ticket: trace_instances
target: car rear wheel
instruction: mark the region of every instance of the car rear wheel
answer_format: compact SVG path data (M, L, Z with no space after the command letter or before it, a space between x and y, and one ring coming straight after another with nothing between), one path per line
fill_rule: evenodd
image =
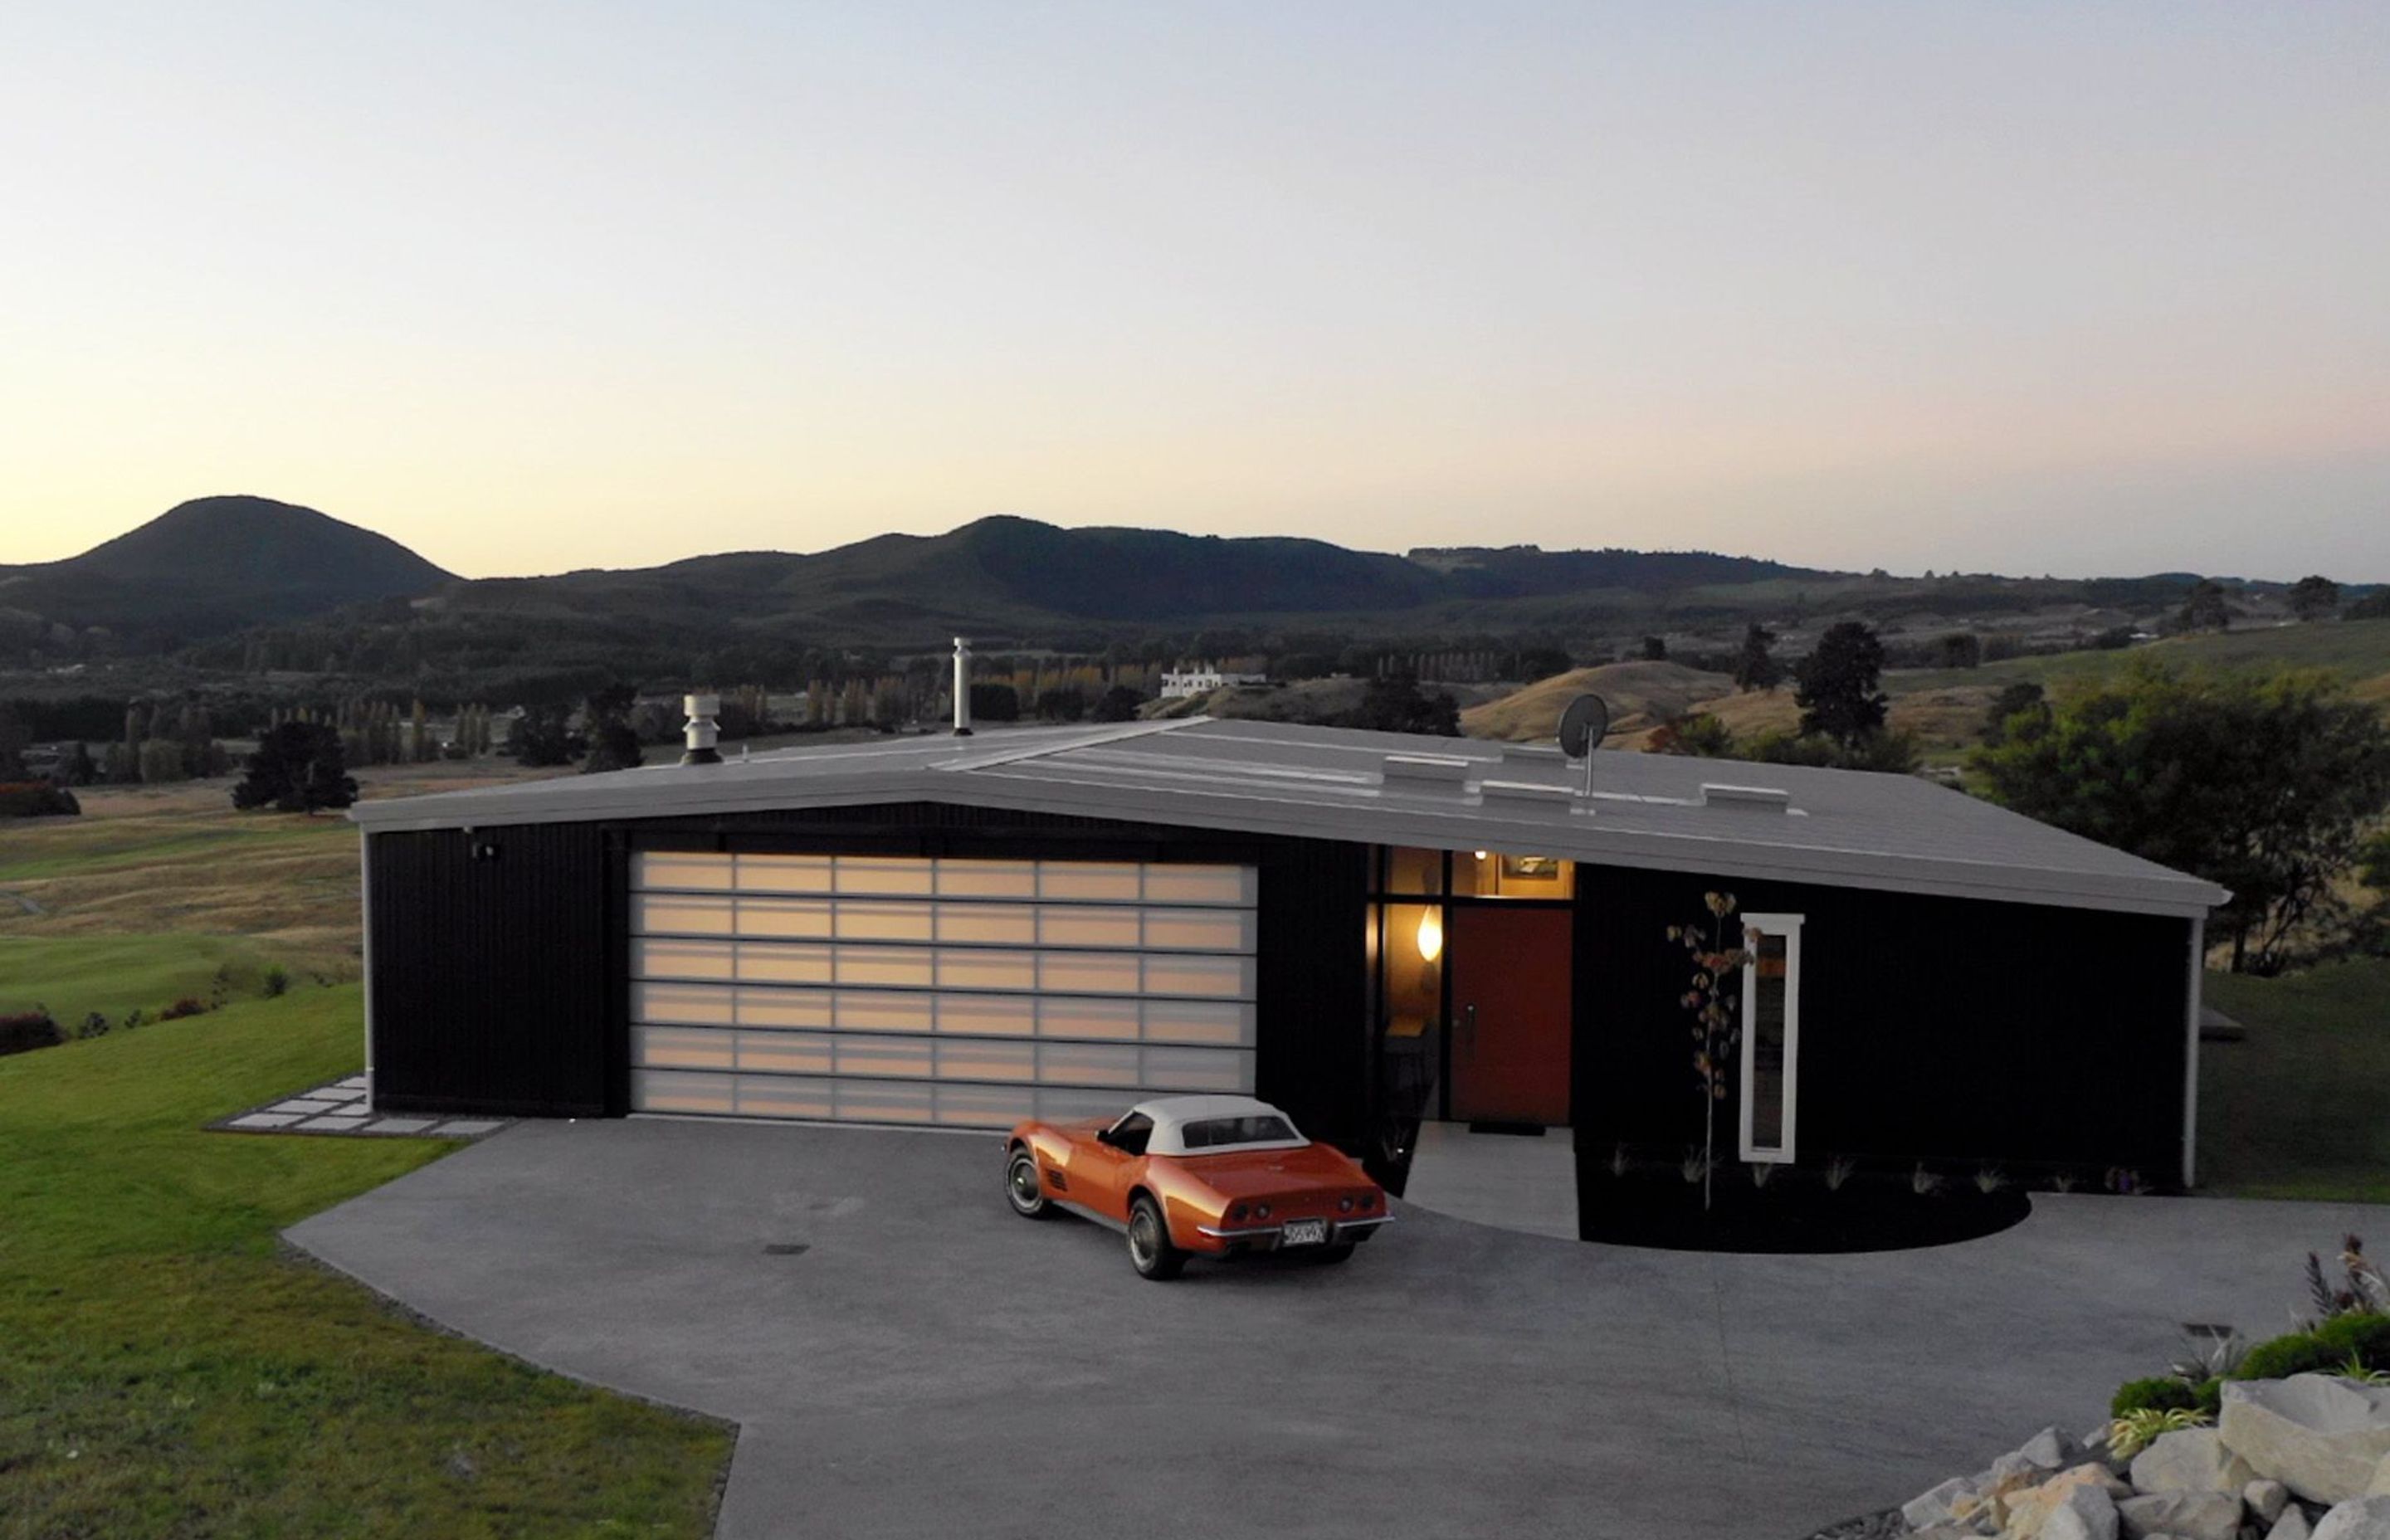
M1024 1217L1037 1220L1049 1217L1057 1211L1045 1193L1035 1158L1029 1149L1016 1149L1007 1166L1006 1193L1013 1212Z
M1188 1254L1172 1244L1162 1210L1152 1198L1140 1196L1133 1202L1127 1230L1127 1244L1132 1265L1141 1277L1163 1282L1179 1276Z

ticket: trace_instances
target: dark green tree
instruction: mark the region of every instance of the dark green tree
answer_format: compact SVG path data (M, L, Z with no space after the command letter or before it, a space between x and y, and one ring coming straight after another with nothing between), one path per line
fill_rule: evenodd
M1124 722L1137 720L1145 698L1130 687L1116 685L1108 688L1095 704L1090 713L1093 720L1099 722Z
M1748 624L1736 656L1733 675L1738 689L1745 692L1774 689L1784 676L1781 668L1769 650L1778 637L1755 620Z
M1038 693L1035 704L1036 716L1044 719L1061 722L1075 722L1084 718L1088 711L1086 694L1074 686L1044 689Z
M570 729L568 711L559 706L536 706L527 708L513 725L508 739L508 751L518 764L526 767L548 767L570 764L580 753L584 744Z
M2002 687L1987 708L1981 732L1983 743L1996 746L2006 739L2010 720L2022 712L2032 712L2046 719L2048 710L2044 686L2035 681L2016 681Z
M592 692L584 702L584 738L587 748L580 767L583 773L600 773L635 767L643 763L640 738L631 717L637 699L634 687L617 683Z
M1879 687L1885 651L1874 632L1859 621L1844 621L1829 627L1812 652L1796 666L1796 701L1802 711L1800 733L1824 736L1844 750L1882 730L1888 700Z
M1640 641L1640 656L1643 661L1665 661L1668 655L1665 639L1657 635L1646 635Z
M1948 669L1975 669L1982 662L1983 646L1981 638L1972 633L1955 633L1941 636L1936 644L1940 666Z
M2228 592L2214 580L2202 578L2191 589L2178 616L2178 624L2181 629L2194 631L2228 629L2231 621Z
M2339 885L2364 858L2364 836L2390 801L2390 731L2373 711L2321 673L2285 673L2265 677L2177 675L2143 662L2122 680L2062 699L2044 720L2024 713L2008 721L2005 742L1976 751L1972 762L1995 800L2055 826L2216 882L2235 895L2218 916L2218 933L2230 937L2233 970L2276 973L2293 960L2309 928L2332 918L2345 907Z
M2289 591L2288 601L2294 615L2305 622L2329 617L2338 610L2340 600L2339 585L2322 575L2312 574L2299 580Z
M1424 693L1416 677L1404 673L1369 680L1359 704L1338 718L1334 725L1379 731L1455 737L1459 736L1458 705L1449 692Z
M243 776L230 792L235 807L244 810L263 808L306 814L350 806L356 801L356 782L347 774L341 738L336 726L290 720L270 729L245 763Z
M1017 722L1021 714L1019 695L1012 685L1000 683L972 683L969 687L970 715L975 722Z
M1649 744L1650 751L1692 757L1725 758L1735 757L1736 746L1730 730L1713 713L1695 712L1665 721L1651 736Z

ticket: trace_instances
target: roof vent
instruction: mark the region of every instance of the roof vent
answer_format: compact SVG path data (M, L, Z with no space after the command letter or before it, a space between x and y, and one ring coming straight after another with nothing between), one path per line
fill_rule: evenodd
M1386 786L1415 789L1424 789L1435 787L1461 788L1473 763L1469 759L1454 756L1433 755L1389 754L1383 759L1382 773Z
M1765 811L1791 812L1789 792L1779 789L1703 783L1702 789L1703 805L1748 808Z
M1507 802L1528 805L1570 807L1577 796L1572 788L1547 783L1489 779L1481 782L1478 789L1483 800Z
M957 636L954 641L953 677L953 732L955 736L972 736L970 695L970 645L967 638Z
M685 727L686 748L680 763L685 765L720 764L722 757L717 750L718 729L716 720L720 708L719 697L712 694L693 694L685 697L684 703L687 720Z

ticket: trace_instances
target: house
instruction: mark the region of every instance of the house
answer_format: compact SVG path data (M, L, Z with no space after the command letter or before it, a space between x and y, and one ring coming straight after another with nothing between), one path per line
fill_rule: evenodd
M1189 670L1164 672L1161 677L1159 698L1164 699L1182 699L1204 695L1227 687L1266 684L1268 676L1264 674L1224 672L1214 664L1204 663Z
M1746 1161L1997 1161L2014 1174L2130 1169L2152 1183L2191 1182L2204 916L2226 892L1919 777L1601 751L1569 762L1555 748L1202 718L825 744L722 762L693 725L691 763L362 804L372 1099L383 1110L614 1117L636 1113L1001 1128L1024 1116L1094 1116L1155 1092L1254 1092L1399 1180L1419 1120L1573 1129L1580 1170L1625 1147L1677 1157L1702 1126L1684 1010L1690 959L1668 928L1710 918L1704 895L1731 892L1755 960L1738 982L1747 1039L1720 1121Z

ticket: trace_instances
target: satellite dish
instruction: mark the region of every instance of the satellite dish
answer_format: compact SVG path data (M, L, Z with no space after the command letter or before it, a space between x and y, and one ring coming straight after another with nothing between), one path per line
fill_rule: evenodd
M1606 702L1598 695L1587 694L1576 697L1563 712L1558 730L1559 744L1564 753L1572 759L1586 757L1593 748L1598 747L1607 734L1610 713Z

